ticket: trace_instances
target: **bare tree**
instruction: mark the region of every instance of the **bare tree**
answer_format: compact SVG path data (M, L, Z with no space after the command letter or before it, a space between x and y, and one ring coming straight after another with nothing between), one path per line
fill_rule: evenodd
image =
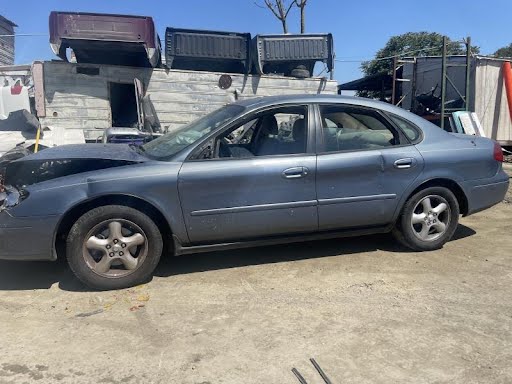
M255 2L256 5L262 8L266 7L272 12L277 19L281 22L284 33L288 33L287 18L288 15L294 5L298 5L295 0L279 0L263 0L264 6L257 2ZM300 0L304 2L308 0Z
M301 28L301 34L304 34L305 32L305 8L307 4L308 0L294 0L294 1L296 5L300 10Z

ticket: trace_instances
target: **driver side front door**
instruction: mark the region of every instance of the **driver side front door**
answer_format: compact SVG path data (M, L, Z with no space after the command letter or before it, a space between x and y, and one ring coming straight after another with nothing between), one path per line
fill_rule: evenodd
M243 147L253 150L245 150L240 158L235 150L229 157L220 157L218 153L213 158L186 161L180 170L178 182L179 193L190 242L194 244L202 244L260 238L288 234L295 234L316 231L318 227L316 191L315 181L316 175L316 157L313 151L312 135L308 122L313 120L308 117L310 109L306 106L289 106L266 111L262 114L250 116L214 139L218 141L254 118L264 118L269 121L268 115L289 115L289 122L300 120L306 125L304 150L297 152L297 147L287 131L292 124L278 124L279 132L271 137L275 140L274 153L267 151L263 154L256 153L255 146L249 143ZM259 137L259 132L254 132L253 139Z

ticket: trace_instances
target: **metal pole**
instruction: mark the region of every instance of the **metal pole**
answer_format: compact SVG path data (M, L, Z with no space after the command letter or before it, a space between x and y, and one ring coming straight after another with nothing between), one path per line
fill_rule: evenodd
M465 100L465 110L468 111L470 110L470 85L471 63L471 37L467 37L466 42L467 53L466 54L466 79Z
M444 130L445 120L445 111L446 91L446 87L447 65L447 38L443 37L442 61L442 71L441 94L441 116L440 127Z
M398 61L397 57L394 57L393 60L393 65L392 72L393 70L392 77L393 81L392 82L392 91L391 104L395 105L396 91L396 75L397 59Z
M417 59L415 56L413 66L413 75L412 88L411 93L412 91L411 102L411 110L414 114L415 112L417 107L416 98L417 78Z

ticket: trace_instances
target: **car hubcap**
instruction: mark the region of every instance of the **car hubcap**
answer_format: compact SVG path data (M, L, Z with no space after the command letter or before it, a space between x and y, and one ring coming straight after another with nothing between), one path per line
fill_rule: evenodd
M446 231L450 223L451 213L448 202L443 197L436 195L430 195L423 198L415 207L411 219L411 225L414 233L421 241L434 241L441 237Z
M107 220L95 226L88 234L85 238L83 249L83 256L89 268L94 272L104 277L122 277L131 274L141 266L145 259L148 251L147 238L143 230L133 222L126 220Z

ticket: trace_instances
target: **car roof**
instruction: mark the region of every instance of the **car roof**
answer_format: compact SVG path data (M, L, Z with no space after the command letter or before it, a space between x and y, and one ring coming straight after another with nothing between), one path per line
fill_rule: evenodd
M269 96L247 99L233 103L249 109L259 108L284 103L303 103L307 104L312 103L339 103L378 109L389 112L402 117L419 125L425 126L426 120L404 109L385 102L366 98L350 96L323 94L296 94L292 95Z
M286 103L341 103L364 106L387 110L390 106L393 111L405 111L401 108L398 108L393 106L388 103L366 98L349 96L322 94L296 94L292 95L285 95L260 97L242 100L233 104L243 106L250 109L260 107L271 106L275 104Z

